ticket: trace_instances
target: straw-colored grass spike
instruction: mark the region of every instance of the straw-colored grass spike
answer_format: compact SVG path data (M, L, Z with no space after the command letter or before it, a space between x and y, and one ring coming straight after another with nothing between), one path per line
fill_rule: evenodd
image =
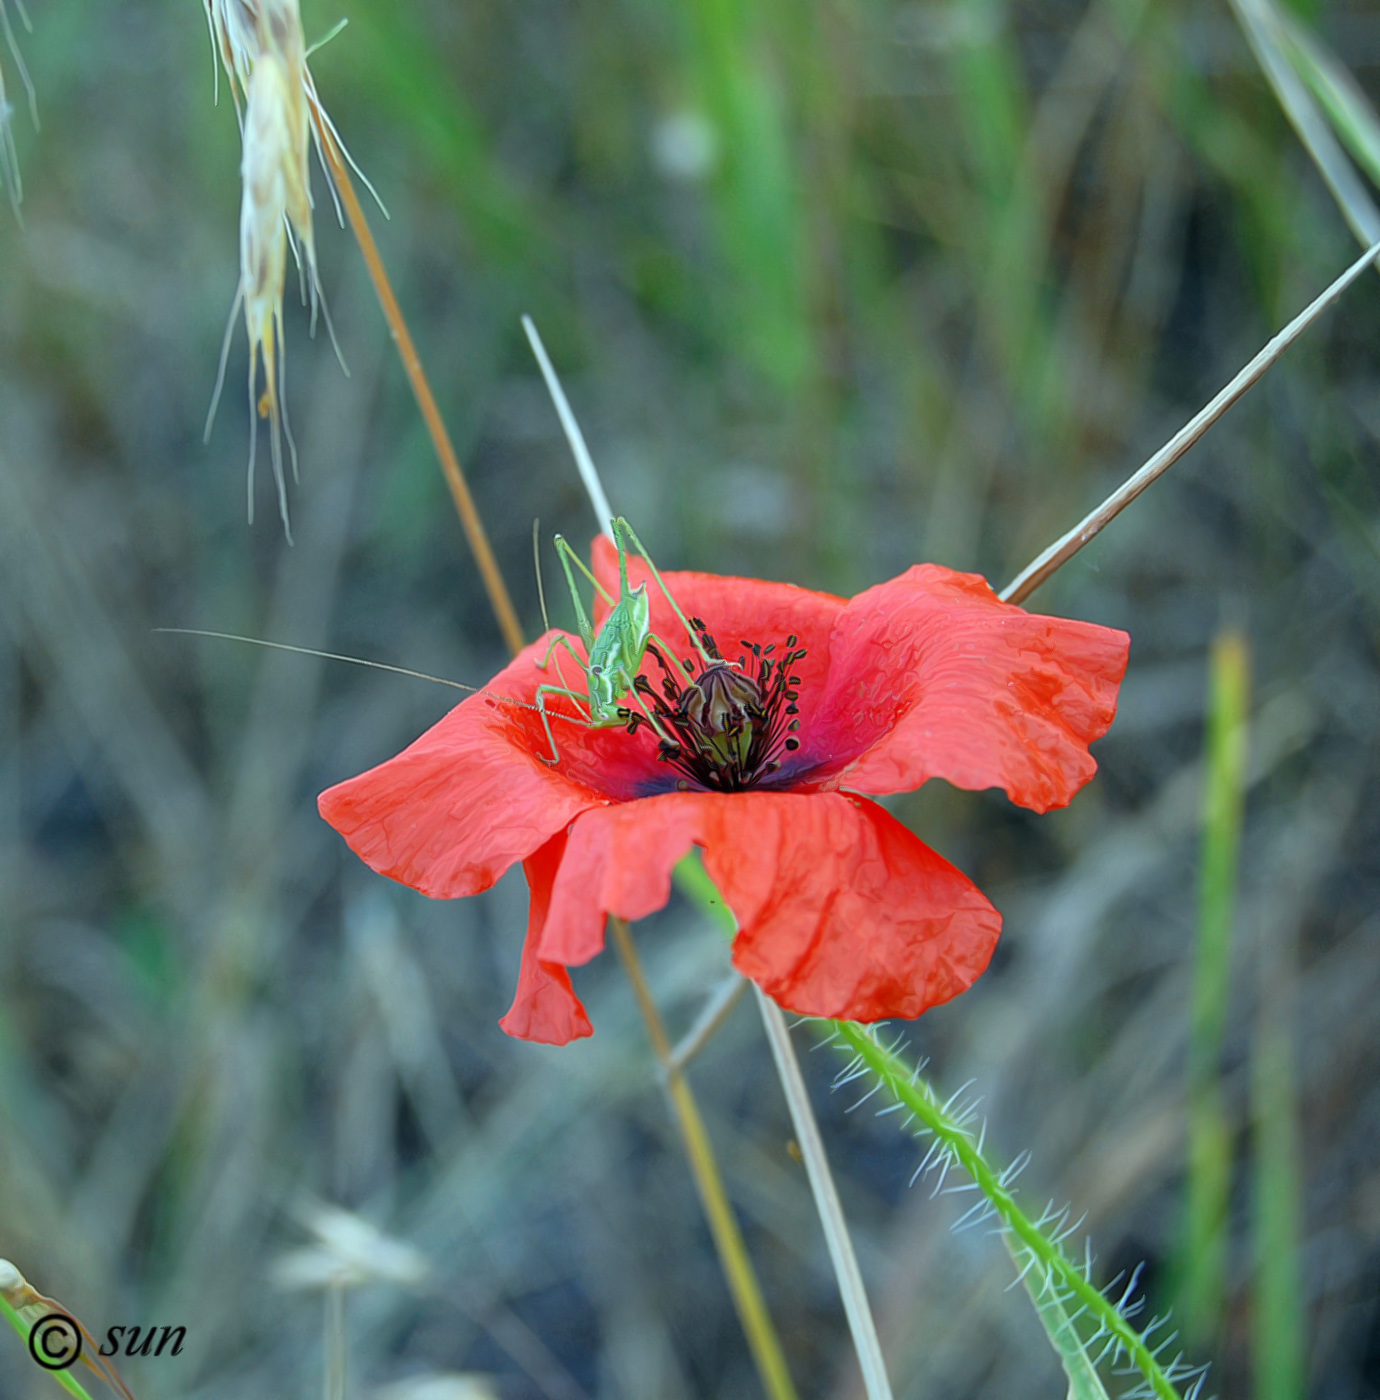
M203 0L214 51L227 76L243 138L239 284L227 327L206 428L208 438L221 393L236 313L242 305L249 342L248 389L252 430L258 417L268 419L274 476L285 532L291 540L282 444L285 437L296 480L297 455L286 413L282 302L289 249L297 265L304 299L310 302L313 334L318 312L324 317L333 347L347 375L318 277L308 156L313 138L312 109L325 120L308 66L298 0ZM248 478L248 515L252 523L257 432L251 431ZM257 377L260 356L264 373L262 391ZM336 193L327 167L328 184L334 199Z
M33 1288L12 1262L0 1258L0 1307L18 1331L29 1340L32 1350L34 1329L42 1324L58 1330L56 1345L79 1350L77 1360L125 1400L134 1400L134 1396L112 1363L100 1353L100 1346L82 1323L63 1305ZM73 1395L85 1395L84 1391L66 1369L49 1366L51 1372Z
M237 99L243 96L242 198L240 228L240 278L227 332L207 426L208 434L218 401L235 313L242 305L249 343L248 390L252 428L255 416L268 419L273 469L284 530L291 539L282 443L286 437L295 480L298 459L286 413L282 304L289 246L297 260L305 288L309 286L314 319L319 297L309 173L310 132L305 44L296 0L207 0L208 20ZM251 431L248 478L248 515L252 522L257 432ZM263 389L258 389L259 356L263 356Z
M258 0L203 0L214 46L229 79L232 97L237 113L241 113L241 103L247 96L250 74L258 52L257 31Z

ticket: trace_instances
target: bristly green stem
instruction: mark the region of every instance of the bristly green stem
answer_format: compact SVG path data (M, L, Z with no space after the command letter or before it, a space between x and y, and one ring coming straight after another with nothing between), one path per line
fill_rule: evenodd
M673 1058L672 1047L646 981L628 925L614 916L609 922L615 944L631 982L661 1069L683 1144L730 1290L766 1393L773 1400L798 1400L786 1359L730 1203L700 1112L682 1071Z
M1002 1224L1013 1259L1024 1253L1030 1270L1040 1266L1043 1283L1029 1290L1038 1310L1042 1309L1041 1298L1051 1294L1072 1308L1072 1314L1056 1326L1071 1328L1080 1316L1088 1315L1093 1336L1085 1346L1101 1345L1101 1354L1116 1353L1134 1367L1159 1400L1180 1400L1179 1393L1157 1356L1173 1339L1162 1340L1152 1349L1146 1340L1155 1323L1138 1333L1116 1305L1090 1282L1089 1270L1066 1257L1059 1240L1069 1233L1061 1214L1053 1228L1062 1235L1053 1238L1017 1206L1012 1186L1020 1165L999 1171L986 1158L967 1125L940 1103L916 1066L909 1065L875 1038L875 1030L850 1021L815 1022L824 1040L839 1041L935 1139L941 1153L946 1153L966 1171ZM676 865L675 884L728 936L736 932L736 920L699 859L694 854ZM1189 1378L1176 1359L1167 1369L1183 1378ZM1051 1336L1067 1366L1059 1338ZM1120 1304L1128 1301L1132 1288L1128 1286Z
M1001 1174L991 1165L970 1131L947 1112L913 1066L909 1066L874 1037L874 1032L854 1022L821 1022L871 1071L896 1101L911 1112L973 1180L1007 1230L1029 1254L1033 1267L1042 1267L1048 1287L1061 1289L1091 1320L1098 1336L1107 1340L1109 1350L1119 1350L1161 1400L1179 1400L1179 1394L1144 1337L1126 1319L1115 1304L1090 1282L1082 1267L1066 1257L1059 1242L1047 1235L1017 1204L1010 1185L1010 1169Z

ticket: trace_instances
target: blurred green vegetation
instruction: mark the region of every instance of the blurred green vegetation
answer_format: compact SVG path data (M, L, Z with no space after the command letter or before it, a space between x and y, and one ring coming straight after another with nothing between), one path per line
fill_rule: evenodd
M151 631L198 625L353 653L475 683L502 660L499 639L355 252L316 182L322 273L351 377L289 308L287 401L303 456L292 551L265 510L244 526L243 333L209 446L199 438L236 277L239 144L225 87L216 108L204 21L194 2L36 0L22 46L41 106L35 130L1 47L25 202L0 228L0 1252L89 1323L185 1323L187 1354L128 1366L138 1396L309 1394L321 1386L321 1298L275 1285L283 1258L306 1245L324 1269L346 1248L314 1204L343 1206L424 1253L427 1283L389 1271L377 1240L347 1309L353 1394L463 1372L505 1397L751 1395L754 1384L625 986L604 959L579 973L599 1034L556 1054L502 1037L526 909L520 876L463 905L432 905L357 868L314 814L316 791L393 753L447 709L451 696L417 682ZM312 61L322 99L391 213L378 237L529 632L538 628L530 522L580 541L594 528L517 320L537 317L611 491L663 565L742 572L851 593L926 557L1003 581L1133 469L1354 255L1355 240L1228 8L1122 0L527 3L305 0L308 39L350 22ZM1219 1206L1221 1307L1209 1390L1239 1396L1380 1394L1380 1180L1376 1166L1380 517L1375 279L1366 279L1202 445L1032 602L1130 630L1133 665L1098 780L1066 811L1035 820L995 796L928 787L895 810L984 887L1007 919L998 961L975 990L914 1028L940 1086L978 1078L999 1156L1034 1151L1024 1190L1086 1207L1102 1279L1145 1259L1152 1308L1169 1303L1186 1199L1184 1071L1191 1037L1207 648L1227 617L1248 636L1256 675L1236 917L1255 975L1214 996L1220 1132L1245 1169ZM900 1396L1058 1394L1059 1372L997 1241L948 1232L963 1206L904 1189L917 1157L909 1138L820 1098ZM740 1013L692 1071L804 1395L856 1394L837 1302L760 1034ZM669 1020L683 1029L725 965L721 940L673 908L641 940ZM1345 83L1285 21L1284 61L1372 175L1375 137ZM1380 20L1371 7L1321 3L1303 16L1374 95ZM0 1395L51 1392L14 1346L0 1348Z
M1232 1002L1233 958L1241 833L1247 777L1250 682L1249 654L1243 636L1227 629L1214 640L1210 662L1203 809L1204 827L1199 881L1197 938L1188 1055L1188 1180L1177 1299L1190 1340L1201 1348L1217 1342L1227 1295L1227 1247L1234 1142L1221 1085L1223 1043Z

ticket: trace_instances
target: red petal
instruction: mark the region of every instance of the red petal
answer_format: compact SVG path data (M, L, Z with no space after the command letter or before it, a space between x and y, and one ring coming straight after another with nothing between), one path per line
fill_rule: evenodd
M875 803L836 793L806 795L753 793L714 801L715 831L707 833L705 865L742 925L732 953L735 966L787 1009L810 1015L866 1021L912 1017L965 991L987 966L1000 930L1000 916L966 876L936 854Z
M646 752L621 733L593 732L558 720L554 726L563 762L553 769L537 757L547 751L539 714L495 699L530 700L548 675L535 665L545 647L536 642L492 681L488 693L469 697L396 757L323 793L317 801L322 815L370 867L433 898L471 895L491 886L514 862L528 856L580 812L610 798L590 782L590 744L623 739L625 756ZM610 763L611 781L622 776Z
M743 638L765 644L784 641L785 635L796 634L807 647L817 642L823 648L834 622L846 604L845 599L792 584L688 571L662 571L662 579L686 618L701 617L719 642L726 657L735 652ZM630 586L646 582L652 607L653 627L679 646L689 644L685 631L642 558L630 552L628 560ZM618 598L620 585L617 550L607 536L597 535L591 546L592 570L611 597ZM607 615L608 607L596 593L596 616L600 621Z
M809 1014L863 1020L914 1016L966 989L987 965L1000 928L1000 917L971 882L873 803L839 794L684 793L586 812L571 827L538 951L544 962L582 964L602 949L605 914L640 919L668 903L672 867L695 843L706 847L705 864L743 926L734 946L734 963L787 1008Z
M591 1034L593 1029L583 1006L574 993L568 973L562 965L541 960L537 952L551 903L552 888L567 843L563 832L554 837L523 863L530 890L529 920L516 993L512 1007L498 1024L510 1036L558 1046Z
M691 849L703 824L704 795L676 793L586 812L574 823L555 887L552 910L540 947L542 957L570 965L584 964L603 949L606 913L634 921L664 907L669 900L672 866Z
M962 788L1003 787L1014 802L1040 812L1066 804L1097 768L1086 746L1106 732L1113 718L1130 645L1126 633L1092 624L1032 614L1000 601L981 577L923 564L850 600L833 633L828 693L815 712L813 745L826 742L841 759L859 755L839 776L840 785L874 794L911 790L937 775Z

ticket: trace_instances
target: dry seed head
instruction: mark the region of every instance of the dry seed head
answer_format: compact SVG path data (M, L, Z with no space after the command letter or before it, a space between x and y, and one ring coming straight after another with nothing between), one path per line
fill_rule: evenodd
M286 436L296 477L296 451L285 411L282 301L289 247L298 265L305 295L309 286L314 323L321 297L316 266L309 165L311 137L310 102L314 98L297 0L204 0L209 29L228 77L241 123L243 141L239 287L230 320L242 302L250 349L248 379L251 425L249 472L249 517L252 521L257 432L252 431L256 417L267 418L280 513L290 540L282 440ZM230 335L228 326L211 414L218 400ZM264 366L264 388L257 387L260 355Z
M303 1212L305 1225L317 1238L316 1244L286 1253L277 1261L272 1274L279 1287L291 1290L315 1290L356 1287L367 1283L386 1282L417 1289L425 1286L432 1270L426 1257L408 1243L387 1235L355 1213L324 1205L314 1205Z
M261 53L251 73L246 107L242 169L243 186L240 231L240 288L250 349L248 381L251 414L268 419L274 471L285 530L288 521L281 441L286 426L283 401L282 306L290 222L305 213L305 235L301 245L314 281L309 197L306 191L306 109L301 87L295 83L277 53ZM254 433L251 437L250 474L250 515L253 504ZM257 394L257 362L262 351L265 387Z
M257 55L257 0L203 0L214 46L230 81L231 93L238 113L242 98L246 97L254 59Z
M249 90L251 116L259 73L272 71L272 93L262 98L263 114L259 119L261 127L270 124L277 129L264 133L266 146L281 171L284 212L305 257L307 272L315 287L315 263L309 169L310 127L307 97L314 90L306 65L305 48L297 0L260 0L257 27L259 48ZM249 163L250 130L245 130L246 170Z
M56 1302L35 1290L10 1260L0 1259L0 1294L25 1322L31 1325L46 1314L55 1311L64 1311Z
M313 334L319 309L342 368L348 376L317 275L308 151L315 138L333 200L337 196L321 143L327 140L379 199L350 156L319 99L308 65L297 0L203 0L213 47L228 78L243 138L239 284L227 327L206 428L208 440L220 396L236 312L243 305L250 347L249 386L251 433L248 480L249 518L252 523L258 416L267 418L281 517L290 542L282 441L286 437L296 478L298 458L285 411L282 303L288 248L297 263L304 301L310 296ZM264 388L258 391L257 370L260 354L264 365Z
M371 1400L499 1400L499 1391L494 1377L479 1373L431 1373L401 1379L373 1392Z

